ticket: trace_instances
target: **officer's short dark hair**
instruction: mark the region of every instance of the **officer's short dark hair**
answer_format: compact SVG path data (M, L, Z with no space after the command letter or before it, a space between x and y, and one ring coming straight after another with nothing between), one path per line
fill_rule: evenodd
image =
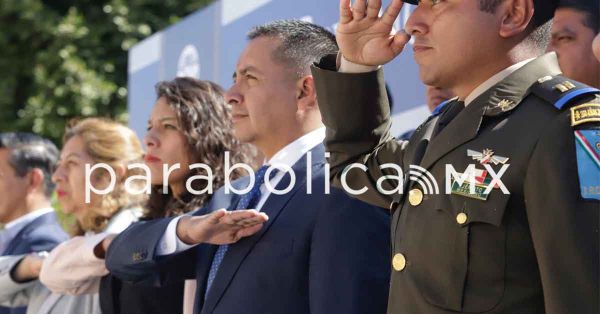
M280 20L261 25L253 28L247 35L248 40L252 40L261 37L271 37L281 39L281 44L276 50L273 55L274 59L292 68L299 77L310 73L310 67L314 62L318 62L322 57L328 54L334 54L338 52L338 48L334 34L322 27L311 23L299 20Z
M585 14L584 25L589 28L597 35L600 31L600 5L598 0L561 0L558 8L568 8L576 10L584 14Z
M529 33L525 41L532 46L540 51L545 51L550 41L551 37L552 19L556 6L557 0L533 0L535 9L529 29ZM480 11L481 10L485 12L494 13L496 9L504 0L479 0Z
M33 169L40 169L44 175L44 191L46 196L50 197L54 190L54 185L51 179L52 174L55 168L59 156L59 152L56 146L50 141L32 133L14 132L7 132L5 133L0 133L0 148L4 148L9 150L9 164L14 170L17 176L23 177L29 173Z

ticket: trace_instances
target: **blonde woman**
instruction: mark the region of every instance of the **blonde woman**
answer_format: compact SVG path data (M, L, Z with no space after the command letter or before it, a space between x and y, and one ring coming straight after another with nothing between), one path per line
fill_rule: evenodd
M142 212L140 205L145 199L144 195L132 195L125 192L124 183L126 177L139 173L139 169L129 170L127 166L142 161L142 150L140 142L131 130L117 123L102 119L90 118L79 121L68 127L64 136L64 146L61 152L60 159L52 179L56 186L56 192L63 211L74 216L77 220L71 231L72 236L88 236L75 238L71 241L84 241L92 246L97 234L104 233L118 233L138 218ZM0 275L0 303L9 306L28 306L27 313L35 314L100 313L100 309L97 294L74 296L53 293L37 280L42 266L43 254L7 257L0 262L0 268L11 269L11 271ZM85 185L90 184L97 188L106 187L111 179L108 172L95 171L86 182L86 165L93 165L103 163L115 169L115 183L113 191L105 195L92 194L86 202ZM72 256L78 259L82 256Z

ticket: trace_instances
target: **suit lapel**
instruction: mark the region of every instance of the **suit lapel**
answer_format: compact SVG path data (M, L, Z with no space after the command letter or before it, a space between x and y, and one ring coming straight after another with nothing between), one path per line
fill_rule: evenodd
M475 103L472 103L461 112L447 125L443 131L433 138L428 146L420 166L427 169L446 154L462 144L472 139L476 136L481 124L482 118L485 111L485 107Z
M403 165L415 165L420 164L423 157L424 149L426 149L431 139L434 130L441 115L436 116L431 118L417 129L411 139L415 143L407 146L407 150L404 156Z
M269 216L269 220L258 233L229 246L228 250L220 266L216 277L208 294L202 313L212 313L226 290L243 261L257 243L276 221L279 215L294 195L302 189L306 187L307 173L307 158L305 154L292 168L296 178L294 186L290 192L283 195L270 194L261 210ZM311 150L312 156L312 163L311 170L313 173L323 165L324 161L324 146L321 143ZM290 183L290 175L286 174L276 186L276 190L282 190L288 187Z
M13 238L11 242L7 246L4 251L4 253L0 252L4 255L9 255L18 254L20 253L15 253L16 248L17 250L18 245L22 243L22 239L32 230L34 230L41 225L49 222L51 217L52 213L48 213L36 218L23 227Z
M416 129L411 139L414 142L407 146L407 150L403 160L404 170L406 174L408 174L410 165L416 165L420 164L422 159L431 139L435 127L440 117L439 115L431 118ZM391 214L393 215L391 229L392 239L394 238L399 221L398 217L401 211L401 206L390 207ZM410 185L410 176L406 175L404 179L403 189L403 193L396 195L394 202L401 204L405 195L406 195ZM392 240L392 250L394 250L395 243Z

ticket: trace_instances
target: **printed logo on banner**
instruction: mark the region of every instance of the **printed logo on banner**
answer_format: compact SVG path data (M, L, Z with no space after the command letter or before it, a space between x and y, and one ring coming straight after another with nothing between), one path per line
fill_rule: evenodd
M192 77L198 79L200 78L200 59L198 51L194 45L189 44L184 47L179 57L178 62L177 77Z
M314 20L312 16L310 15L305 15L307 16L300 17L299 20L310 23L314 23Z

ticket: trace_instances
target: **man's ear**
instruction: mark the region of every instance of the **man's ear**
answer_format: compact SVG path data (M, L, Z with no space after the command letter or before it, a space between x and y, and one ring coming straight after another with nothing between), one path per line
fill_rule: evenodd
M533 0L505 0L498 8L501 12L503 14L499 31L499 35L504 38L509 38L524 33L532 20L534 12L534 7Z
M38 168L34 168L30 171L27 174L29 186L28 187L28 192L31 192L39 189L43 191L44 187L44 184L45 176L42 170Z
M600 33L598 33L594 39L593 42L593 51L595 56L598 60L600 63Z
M311 110L317 108L317 104L316 91L314 84L314 80L311 74L303 77L298 80L296 88L297 92L298 111L306 111Z

